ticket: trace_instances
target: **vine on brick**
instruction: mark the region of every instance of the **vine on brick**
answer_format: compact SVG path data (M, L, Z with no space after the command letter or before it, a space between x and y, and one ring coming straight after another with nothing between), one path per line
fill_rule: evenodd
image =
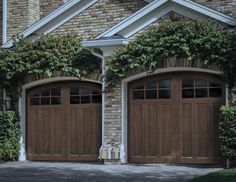
M84 48L81 44L81 39L77 34L72 33L61 36L59 35L49 35L43 36L36 40L31 40L20 38L15 38L13 47L8 49L0 48L0 88L8 88L11 90L16 90L24 84L27 76L32 75L46 74L47 77L52 77L55 72L60 72L61 75L66 76L74 76L80 78L92 73L96 71L100 71L100 60L96 57L91 54L90 50Z
M174 57L179 58L183 58L189 61L201 61L206 65L214 64L223 72L224 76L230 87L234 85L236 73L236 37L233 31L223 28L213 23L188 21L183 21L179 22L173 22L164 24L159 27L154 26L142 33L132 41L118 50L106 63L105 79L108 87L112 87L119 81L127 77L130 69L141 68L148 71L153 71L161 67L163 61L165 61L169 58Z

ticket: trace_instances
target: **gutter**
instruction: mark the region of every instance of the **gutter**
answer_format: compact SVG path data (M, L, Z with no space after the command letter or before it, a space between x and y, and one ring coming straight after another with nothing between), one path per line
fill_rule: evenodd
M107 39L103 40L99 39L96 40L97 39L93 40L83 41L82 44L84 47L91 48L109 47L110 46L118 46L122 45L127 44L128 40L126 39Z

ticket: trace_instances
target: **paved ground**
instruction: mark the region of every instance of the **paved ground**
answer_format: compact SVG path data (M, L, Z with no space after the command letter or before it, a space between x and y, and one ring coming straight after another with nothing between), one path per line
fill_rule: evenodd
M57 182L106 182L110 181L115 182L155 182L161 181L166 182L178 182L187 181L195 177L219 170L221 168L217 168L202 166L192 167L178 166L166 165L162 164L148 165L108 165L96 164L74 163L58 163L36 162L18 162L14 163L8 163L0 164L0 182L44 182L42 181Z

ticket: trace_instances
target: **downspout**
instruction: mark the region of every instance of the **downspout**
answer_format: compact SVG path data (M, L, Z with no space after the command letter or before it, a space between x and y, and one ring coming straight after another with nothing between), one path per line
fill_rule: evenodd
M102 146L100 148L100 152L99 159L102 160L102 152L104 145L104 139L105 123L104 117L105 113L105 95L104 91L105 89L105 85L104 78L102 78L102 93L103 91L102 96ZM101 52L96 51L96 49L92 48L91 51L91 53L97 57L100 57L98 58L102 59L102 76L104 75L105 71L104 72L105 63L105 59Z
M6 43L7 41L7 0L3 0L3 5L2 9L3 7L2 12L3 12L2 15L2 44Z

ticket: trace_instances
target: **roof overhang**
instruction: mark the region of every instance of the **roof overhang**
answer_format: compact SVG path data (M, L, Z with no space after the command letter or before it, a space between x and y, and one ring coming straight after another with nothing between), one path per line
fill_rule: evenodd
M99 48L103 47L118 46L127 44L128 40L127 42L127 39L108 39L106 40L93 40L83 41L82 44L84 47L91 48Z
M149 25L165 15L170 12L175 12L182 15L194 20L206 20L207 18L211 18L232 26L236 26L236 19L233 17L224 14L209 8L202 5L189 0L156 0L143 8L115 26L111 28L96 38L97 39L108 37L113 37L111 36L117 35L121 36L127 39L133 35Z
M80 13L98 1L99 0L70 0L47 16L43 18L21 33L19 35L25 38L29 37L30 36L36 36L45 35L51 32L57 28L61 25ZM13 44L13 40L11 39L5 43L2 47L4 48L8 48L12 46Z

